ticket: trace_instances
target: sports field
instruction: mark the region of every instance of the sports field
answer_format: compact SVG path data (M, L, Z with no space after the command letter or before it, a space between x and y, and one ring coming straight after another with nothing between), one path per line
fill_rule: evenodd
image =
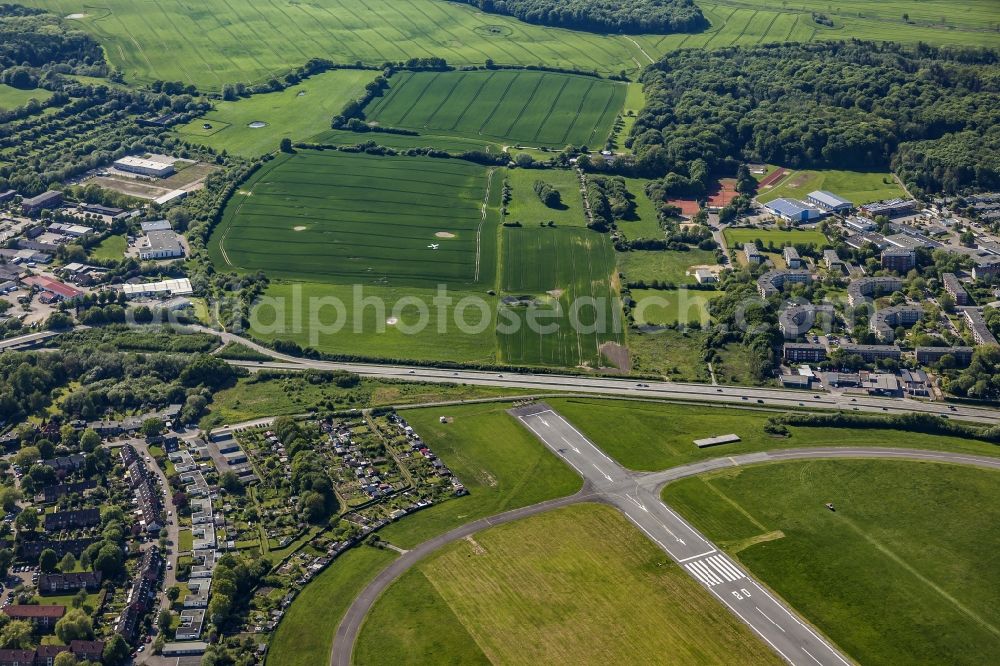
M861 172L834 170L822 170L812 171L807 170L788 173L773 187L761 190L756 197L762 204L781 197L802 199L811 192L817 190L829 191L850 201L856 205L897 197L902 197L906 194L889 173Z
M486 530L454 544L431 556L394 584L374 606L361 631L355 653L356 663L443 663L576 664L661 663L666 654L673 664L731 664L736 654L742 664L779 664L779 660L768 648L613 508L585 503Z
M534 146L562 147L567 144L603 146L625 101L626 85L592 77L533 71L492 70L488 71L426 72L401 72L391 77L389 90L365 109L366 120L385 126L410 129L422 132L490 139Z
M496 210L484 205L493 177L491 170L468 162L433 158L381 157L332 151L302 151L292 156L282 155L261 168L228 203L222 222L214 229L209 248L214 262L221 269L266 270L269 276L314 281L378 284L382 286L491 283L494 279ZM498 200L500 185L496 182L491 192Z
M996 604L1000 587L1000 572L992 564L1000 547L1000 476L997 472L957 466L897 461L810 461L767 465L709 474L668 485L663 493L666 500L809 619L860 664L981 664L994 662L1000 651L1000 626ZM823 506L833 502L835 513Z
M773 243L776 247L780 248L790 244L809 244L820 247L830 243L819 230L792 230L745 228L729 228L724 231L724 236L729 247L735 250L742 248L743 244L760 239L766 247Z
M637 302L632 311L637 325L660 326L681 323L697 322L703 325L709 324L710 318L707 307L710 301L722 296L724 292L686 289L660 290L648 289L632 289L631 296Z
M524 227L503 229L502 247L501 296L522 299L518 303L501 306L498 316L498 337L501 358L506 362L515 364L599 367L609 365L602 355L603 345L624 345L618 289L612 285L616 275L614 252L607 236L584 228L556 228Z
M52 97L52 92L41 88L28 90L18 89L5 84L0 84L0 111L11 110L25 105L29 100L34 99L42 103Z
M255 95L234 101L218 101L212 111L176 129L176 134L182 139L228 152L250 157L277 151L281 138L289 138L293 141L307 141L328 130L331 118L342 110L347 102L362 95L366 84L374 78L376 72L360 70L334 70L319 74L279 92ZM250 127L255 123L264 123L264 127Z

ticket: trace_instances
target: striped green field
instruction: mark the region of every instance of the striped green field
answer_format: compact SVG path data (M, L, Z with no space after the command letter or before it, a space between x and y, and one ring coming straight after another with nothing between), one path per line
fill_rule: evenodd
M607 236L584 228L555 228L526 227L503 229L503 259L501 281L502 295L530 299L531 303L502 305L498 314L498 337L501 359L512 364L595 367L608 364L602 357L603 345L624 345L619 297L612 286L615 264L614 251Z
M74 0L23 0L23 4L47 9L64 16L82 14L76 22L100 40L112 64L134 81L179 80L207 89L220 89L225 83L263 81L292 69L315 57L377 65L416 57L441 56L454 65L483 64L489 58L499 64L538 65L595 70L607 75L624 69L632 73L669 50L692 47L719 47L774 42L856 38L949 45L996 46L1000 40L995 28L1000 22L1000 5L994 0L968 0L958 9L947 0L892 0L876 3L865 0L849 0L832 5L826 0L800 0L780 7L772 0L711 0L698 3L711 23L709 30L695 34L610 36L537 26L442 0L315 0L311 2L228 0L208 4L174 0L107 0L92 6ZM835 23L832 29L813 22L812 12L826 13Z
M377 284L385 286L494 283L497 213L483 202L489 192L499 199L499 181L491 191L492 170L460 160L371 156L330 150L283 155L261 168L228 203L222 222L216 227L210 242L211 257L220 270L266 271L269 276L310 281Z
M391 78L389 90L365 109L366 118L381 125L431 133L521 143L531 146L562 147L568 144L603 145L610 133L616 116L623 109L627 85L591 77L524 70L493 70L488 71L420 72L401 72Z

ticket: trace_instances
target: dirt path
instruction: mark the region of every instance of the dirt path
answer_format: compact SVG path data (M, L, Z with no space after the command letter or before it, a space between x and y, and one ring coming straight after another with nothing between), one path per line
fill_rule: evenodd
M478 283L480 276L481 248L482 228L486 220L493 178L496 168L491 168L488 173L486 191L481 209L481 219L477 227L476 244L475 270L474 279Z

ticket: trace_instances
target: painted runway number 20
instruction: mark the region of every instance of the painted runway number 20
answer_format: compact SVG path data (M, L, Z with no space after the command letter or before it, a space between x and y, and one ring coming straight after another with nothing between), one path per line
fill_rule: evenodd
M737 600L741 600L745 597L749 597L751 596L748 590L742 587L739 591L733 591L732 594Z

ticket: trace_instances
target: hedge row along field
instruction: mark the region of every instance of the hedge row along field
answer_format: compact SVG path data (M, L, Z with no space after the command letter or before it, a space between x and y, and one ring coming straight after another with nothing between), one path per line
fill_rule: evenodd
M311 281L398 285L472 284L480 277L492 284L495 249L495 215L481 210L491 176L489 169L465 161L427 158L384 157L328 151L303 151L291 156L282 155L254 175L230 201L210 243L214 261L220 269L263 270L271 277Z
M365 112L366 118L385 126L409 129L430 134L441 134L508 141L533 146L562 147L566 145L603 145L610 133L616 116L623 108L627 85L591 77L531 71L494 70L490 71L428 72L401 72L391 78L389 92L369 105Z

